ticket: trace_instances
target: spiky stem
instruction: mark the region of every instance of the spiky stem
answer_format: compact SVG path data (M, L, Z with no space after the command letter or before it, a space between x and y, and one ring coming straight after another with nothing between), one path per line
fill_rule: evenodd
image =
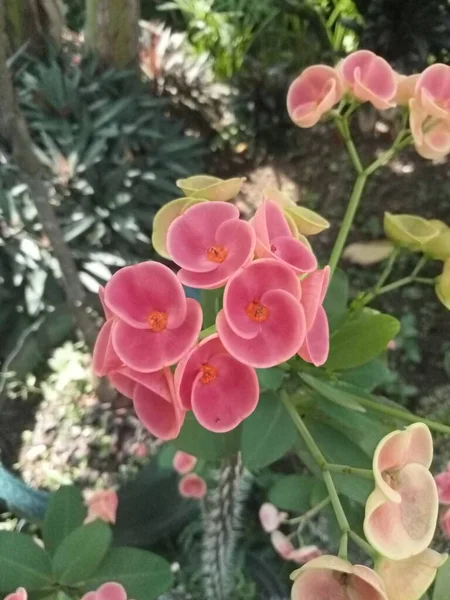
M203 525L202 572L205 600L229 600L233 587L236 547L242 532L242 516L246 500L251 488L251 474L244 469L239 455L231 458L223 460L220 466L213 475L214 484L211 486L203 506Z

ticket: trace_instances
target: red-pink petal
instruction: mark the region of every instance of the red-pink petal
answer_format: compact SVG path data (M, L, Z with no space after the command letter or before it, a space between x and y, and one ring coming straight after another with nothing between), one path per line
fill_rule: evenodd
M96 592L96 600L127 600L127 594L125 590L121 585L117 583L112 582L103 584Z
M24 587L18 587L16 591L6 596L4 600L27 600L27 593Z
M198 373L192 389L192 409L198 421L204 428L214 432L226 432L235 428L255 410L259 397L259 386L257 377L254 369L241 363L227 353L212 357L207 363L217 369L217 375L213 382L205 383L201 382L202 372Z
M172 463L172 465L175 471L180 474L183 475L187 474L195 468L197 462L197 458L192 455L182 451L177 451L174 456Z
M309 248L299 240L292 237L276 237L271 239L271 256L288 264L297 274L309 273L313 271L317 268L317 262L316 258Z
M176 276L168 267L153 261L148 261L139 264L123 268L116 272L105 287L105 302L113 313L130 326L142 329L148 329L149 325L147 320L150 314L155 311L166 313L168 317L167 329L177 329L186 318L186 300L183 288Z
M242 267L248 264L253 257L256 242L256 238L254 230L247 222L236 219L231 219L222 223L217 230L215 238L215 245L226 248L228 253L225 259L222 263L211 263L215 267L207 272L196 272L192 270L181 269L178 273L178 278L183 284L194 288L207 289L214 289L223 286L231 276L232 276Z
M327 359L329 351L329 329L327 316L325 311L322 306L320 306L317 313L316 318L311 328L306 334L305 340L298 352L299 356L304 360L315 365L317 367L323 365Z
M446 537L450 539L450 509L446 509L448 510L445 510L440 519L440 525L443 533Z
M169 228L167 236L167 248L174 262L182 268L199 273L213 270L217 267L217 263L210 261L207 256L208 249L216 244L216 233L221 224L231 219L239 220L239 210L233 204L222 202L205 202L196 204L187 210L173 222Z
M111 334L114 320L110 319L104 323L97 337L93 353L93 362L92 364L94 373L100 377L107 375L123 366L123 361L118 357L112 345Z
M126 365L135 370L145 372L152 372L178 362L195 343L201 330L202 318L202 312L199 303L192 299L186 299L186 318L176 329L167 328L160 332L155 332L148 329L137 329L122 321L116 320L112 328L112 340L114 348L117 354Z
M291 237L292 234L287 221L280 206L274 201L266 199L258 208L252 220L252 224L255 230L258 240L265 246L270 247L270 240L275 237Z
M306 327L303 309L297 299L286 291L280 290L272 290L265 293L261 299L262 304L269 309L269 315L265 322L259 323L259 332L251 340L238 336L230 326L223 310L217 316L216 324L220 339L230 354L243 363L258 368L267 368L280 364L293 356L304 341L306 333Z
M250 339L254 338L260 330L260 323L250 319L246 313L247 306L254 301L261 301L262 296L267 290L274 289L284 290L297 299L300 298L301 291L300 283L293 270L286 265L273 259L261 259L253 262L248 266L237 273L228 283L225 289L223 301L223 307L230 328L238 335L243 338Z
M185 415L184 411L174 402L170 402L153 391L137 383L133 395L133 402L135 411L139 419L152 434L161 439L168 440L176 438L181 430Z
M302 294L301 301L305 312L306 324L308 330L312 327L316 319L317 313L325 298L328 287L330 275L330 270L328 266L321 270L317 270L311 273L301 281Z
M450 66L437 63L425 69L419 78L416 85L416 96L421 106L427 113L435 118L447 120L450 118Z
M292 589L291 600L346 600L347 594L345 588L341 584L339 579L332 570L319 569L315 569L302 573L295 581ZM354 600L367 600L357 596Z
M261 505L259 512L259 519L262 526L265 532L271 533L277 530L282 521L287 517L287 513L280 513L277 508L277 507L270 503L266 502Z
M289 538L280 531L278 530L272 532L271 537L271 542L273 546L277 552L282 558L287 559L290 554L295 550L293 545Z
M117 371L109 374L109 379L113 387L122 394L128 398L132 399L134 390L136 385L136 381Z
M113 312L109 309L105 302L105 297L104 299L105 291L105 290L103 286L99 286L99 290L98 292L100 301L105 314L106 319L110 319L114 316Z
M205 480L198 475L193 473L191 473L186 475L180 480L179 485L179 491L182 496L186 498L202 499L206 496L207 490L207 486Z
M446 471L435 476L435 480L438 488L439 495L439 499L441 504L450 505L450 471L447 469Z

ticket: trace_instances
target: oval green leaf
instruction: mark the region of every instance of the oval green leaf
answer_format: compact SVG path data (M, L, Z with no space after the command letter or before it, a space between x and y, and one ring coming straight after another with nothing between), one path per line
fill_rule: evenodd
M203 428L196 420L192 413L188 413L179 435L172 443L178 449L203 459L208 460L215 460L233 455L239 451L240 443L240 427L237 428L227 433L213 433Z
M21 533L2 531L0 534L0 591L4 594L12 593L19 587L24 587L29 591L37 591L52 584L52 572L50 560L46 552L33 541L32 537Z
M271 487L268 494L270 502L282 510L302 513L307 511L311 506L310 502L313 490L317 482L317 478L307 475L289 475L283 477Z
M63 486L51 495L43 526L43 538L46 550L52 555L63 540L75 529L81 526L86 516L87 511L83 501L81 492L76 486Z

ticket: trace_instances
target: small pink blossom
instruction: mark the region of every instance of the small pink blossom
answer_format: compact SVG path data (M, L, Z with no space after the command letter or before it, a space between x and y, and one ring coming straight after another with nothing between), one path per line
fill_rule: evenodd
M413 99L410 102L410 127L413 138L416 151L424 158L432 160L442 158L450 153L450 120L438 119L432 117L422 108L417 100Z
M288 556L288 559L298 564L305 564L317 558L323 554L321 550L317 546L313 545L303 546L296 549Z
M292 231L281 207L274 200L265 200L257 210L251 222L256 234L256 248L255 253L258 258L274 258L288 265L298 274L308 273L314 271L317 266L317 261L311 250L301 241L294 236Z
M274 259L260 259L238 272L228 283L224 291L223 310L217 315L216 324L220 339L229 353L241 362L257 368L265 368L277 365L293 356L302 345L306 334L305 314L300 302L301 290L299 281L293 269L282 262Z
M262 526L265 532L271 533L278 529L281 523L287 519L288 515L286 512L280 512L277 507L270 503L263 503L260 508L259 513L259 518Z
M440 503L446 505L450 505L450 462L449 462L445 471L435 476L435 480L437 485Z
M305 339L298 352L299 356L304 360L317 366L320 366L326 362L329 351L329 332L328 319L325 311L322 305L325 298L328 287L330 275L330 270L328 266L321 270L317 270L307 276L301 283L302 291L301 302L304 310L306 321L306 334Z
M86 524L94 521L98 519L102 520L108 523L114 524L116 520L116 516L118 505L118 497L116 492L112 489L105 489L92 493L86 501L88 512L85 522Z
M297 126L306 128L314 126L320 119L325 114L336 104L341 100L343 93L343 85L340 75L334 68L324 65L314 65L305 69L294 81L290 86L287 97L287 108L290 117Z
M127 600L127 594L123 586L117 583L113 582L109 582L102 585L95 591L89 592L82 597L81 600Z
M363 102L367 101L373 104L378 109L387 109L395 106L395 97L398 87L396 74L388 62L379 56L372 52L367 50L360 50L351 54L340 63L338 68L346 86L357 99Z
M27 594L26 590L22 587L18 587L16 591L8 595L3 599L5 600L27 600Z
M415 90L415 96L420 106L426 114L438 119L446 121L450 121L450 66L444 64L436 63L425 69L420 76L417 82Z
M259 397L259 386L257 377L254 369L238 360L227 351L217 335L212 335L205 339L192 349L178 365L175 372L175 386L184 410L192 410L199 423L206 429L216 432L225 432L233 429L255 410Z
M197 462L197 458L192 455L182 451L177 451L174 456L172 464L175 471L180 474L184 475L192 471L195 467Z
M167 242L168 250L174 262L181 267L177 275L180 281L185 285L196 288L211 289L222 287L236 271L250 262L253 257L256 242L254 230L247 222L239 219L239 211L234 205L222 202L204 202L191 207L173 221L168 231Z
M283 559L288 560L291 553L295 551L295 549L290 539L279 530L276 530L271 533L271 541L272 545L276 551Z
M181 495L186 498L202 499L206 496L207 490L207 485L204 479L198 475L194 473L190 473L183 476L179 483L179 491Z
M441 516L440 521L441 530L446 537L450 539L450 508L449 508L445 510Z
M137 371L148 373L176 363L194 344L200 331L202 322L202 312L199 304L196 300L186 298L181 283L168 267L152 261L123 268L116 272L106 286L104 292L104 304L115 316L106 323L111 322L111 332L110 341L116 354L126 366Z

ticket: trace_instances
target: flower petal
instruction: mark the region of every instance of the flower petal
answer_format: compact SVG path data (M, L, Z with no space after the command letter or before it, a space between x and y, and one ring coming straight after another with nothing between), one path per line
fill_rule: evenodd
M328 319L325 311L322 306L320 306L313 325L307 333L304 341L297 354L305 361L313 364L317 367L323 365L327 360L329 352L329 330Z
M274 258L284 261L288 265L293 268L295 272L300 274L313 272L317 267L317 259L309 248L299 240L292 237L275 237L271 239L271 250L270 255Z
M301 287L302 291L301 302L305 312L306 324L308 331L314 325L319 308L323 302L328 288L330 276L330 268L328 266L321 270L317 270L311 273L301 281Z
M182 451L177 451L174 456L172 463L174 469L178 474L184 475L188 473L194 469L196 465L197 461L196 457L192 455Z
M153 220L152 243L153 247L158 254L164 258L169 259L171 258L166 244L167 233L170 225L174 220L182 214L183 210L189 202L194 199L187 197L186 197L173 200L162 206L155 215Z
M112 582L103 584L96 592L96 600L127 600L127 594L125 590L121 585L117 583Z
M93 360L92 364L94 373L99 377L105 376L118 369L123 365L123 361L118 357L112 345L111 334L114 321L111 319L106 321L100 330L95 343L93 354Z
M207 492L207 486L205 480L195 473L191 473L186 475L180 480L179 485L179 491L182 496L186 498L202 499L206 496Z
M166 440L175 439L178 435L184 422L185 412L177 406L175 402L170 402L153 391L137 383L133 395L133 403L135 411L139 419L150 432L158 438Z

